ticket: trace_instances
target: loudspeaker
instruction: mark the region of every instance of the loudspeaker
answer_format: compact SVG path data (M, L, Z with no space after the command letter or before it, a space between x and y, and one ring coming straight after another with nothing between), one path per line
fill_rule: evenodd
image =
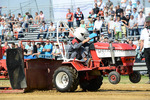
M23 50L20 48L16 48L18 49L7 49L6 52L6 56L7 54L6 59L7 69L8 71L10 82L13 89L19 89L26 88L27 86L25 77L24 68Z

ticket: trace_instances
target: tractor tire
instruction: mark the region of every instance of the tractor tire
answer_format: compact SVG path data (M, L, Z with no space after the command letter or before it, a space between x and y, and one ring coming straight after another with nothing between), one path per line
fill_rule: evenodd
M119 83L121 78L119 73L115 71L113 71L109 73L108 78L110 83L113 84L118 84Z
M82 90L84 91L88 90L89 91L96 91L100 88L103 83L102 80L103 82L103 77L102 76L98 76L97 78L87 81L80 82L80 88L84 89Z
M134 72L130 74L129 77L129 78L132 83L136 83L140 82L141 78L141 74L137 71L132 71Z
M77 71L73 68L68 66L61 66L63 67L58 67L60 68L56 69L53 75L53 83L55 88L60 92L72 92L76 90L79 82L78 79L78 75Z

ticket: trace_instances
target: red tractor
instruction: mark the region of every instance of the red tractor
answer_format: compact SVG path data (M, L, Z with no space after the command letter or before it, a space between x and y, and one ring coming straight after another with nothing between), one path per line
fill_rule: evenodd
M141 80L141 76L139 72L137 72L133 71L133 65L136 52L135 51L129 44L121 43L105 43L95 42L97 43L92 43L89 48L90 53L89 54L91 55L91 59L88 65L89 66L85 66L82 61L76 60L64 61L61 66L57 69L55 71L53 75L53 83L57 90L61 92L74 91L77 89L78 83L83 90L94 91L98 90L101 86L103 82L102 83L104 74L105 75L108 75L109 82L113 84L116 84L120 82L120 75L129 75L130 82L137 83Z

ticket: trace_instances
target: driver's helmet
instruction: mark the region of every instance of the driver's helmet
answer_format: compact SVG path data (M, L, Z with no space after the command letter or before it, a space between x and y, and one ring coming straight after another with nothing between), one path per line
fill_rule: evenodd
M88 32L85 28L79 27L80 28L76 28L74 34L75 37L81 41L84 41L82 40L86 39L86 35L88 38L89 33Z

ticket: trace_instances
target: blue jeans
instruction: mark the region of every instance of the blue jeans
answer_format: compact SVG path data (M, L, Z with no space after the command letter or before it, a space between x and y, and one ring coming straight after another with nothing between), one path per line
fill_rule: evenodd
M144 29L144 25L139 25L138 28L139 35L141 35L141 31Z
M80 27L80 20L76 20L77 26L78 27Z
M48 33L39 33L37 39L39 39L41 34L42 35L43 35L44 40L46 38L46 34Z
M135 36L136 35L135 30L136 29L130 29L130 34L128 35L133 36Z
M68 24L69 28L73 27L73 22L68 22Z

